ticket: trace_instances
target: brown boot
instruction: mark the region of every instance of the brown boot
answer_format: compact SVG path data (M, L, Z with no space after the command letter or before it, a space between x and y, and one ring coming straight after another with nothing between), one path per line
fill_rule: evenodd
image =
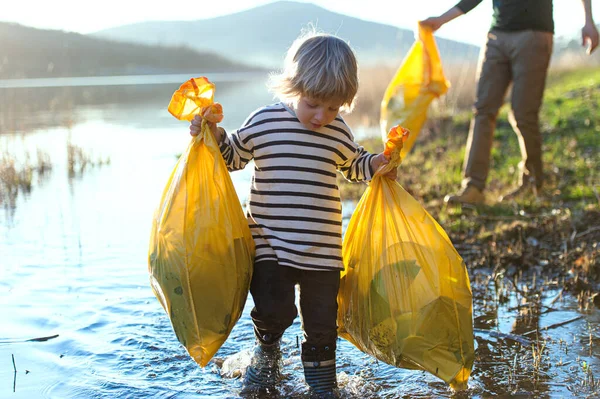
M485 197L482 191L476 187L472 186L467 186L456 194L452 195L448 195L444 198L444 202L451 204L467 204L474 205L483 204L485 200Z
M499 197L499 201L502 202L517 200L529 197L536 198L541 190L535 186L531 180L524 180L517 188Z

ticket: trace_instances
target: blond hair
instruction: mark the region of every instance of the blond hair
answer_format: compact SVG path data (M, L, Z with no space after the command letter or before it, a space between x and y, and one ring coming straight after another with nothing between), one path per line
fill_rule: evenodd
M296 39L289 49L285 60L283 73L271 75L269 85L270 90L282 101L296 103L301 95L321 100L340 100L342 105L341 110L348 111L352 109L358 88L358 67L355 55L348 43L336 36L317 32L313 30L304 33Z

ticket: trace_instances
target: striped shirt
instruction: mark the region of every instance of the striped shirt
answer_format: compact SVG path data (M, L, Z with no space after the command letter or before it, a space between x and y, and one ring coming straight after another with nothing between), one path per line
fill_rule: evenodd
M284 266L307 270L343 270L342 253L342 211L339 188L336 183L337 171L341 172L349 181L369 181L373 173L370 164L374 156L355 143L350 129L339 115L333 122L315 131L308 130L300 122L292 109L280 102L259 109L250 115L241 128L230 135L225 134L219 148L230 171L242 169L253 158L255 166L247 209L247 217L256 246L256 261L273 260Z

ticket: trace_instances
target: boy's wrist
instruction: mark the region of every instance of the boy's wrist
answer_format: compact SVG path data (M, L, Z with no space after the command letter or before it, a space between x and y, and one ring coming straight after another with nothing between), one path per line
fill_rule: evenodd
M218 143L221 143L223 140L226 133L224 129L221 127L217 126L216 129L216 133L215 135Z

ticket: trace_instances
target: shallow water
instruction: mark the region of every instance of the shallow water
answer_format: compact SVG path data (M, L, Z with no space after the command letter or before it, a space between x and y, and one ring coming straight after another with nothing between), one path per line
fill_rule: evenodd
M48 151L55 166L51 172L35 181L31 193L18 195L13 206L0 209L0 301L3 317L0 332L0 397L23 398L203 398L238 398L241 387L240 371L247 364L253 340L249 311L253 303L249 299L243 316L213 361L204 370L196 365L178 343L166 315L148 286L147 255L151 217L170 171L189 140L186 123L174 120L165 110L176 83L158 85L35 89L36 99L31 88L0 89L1 117L0 153L8 152L20 159L27 150L35 156L36 146ZM426 373L393 368L363 354L343 339L338 342L338 376L342 397L381 398L478 397L500 396L533 397L592 397L599 392L594 376L600 367L600 317L597 310L579 310L577 300L567 295L553 302L559 288L547 282L526 299L529 306L519 306L524 297L510 290L505 303L496 303L494 284L484 284L486 273L473 274L475 328L493 332L477 332L477 358L468 391L454 395L443 382ZM217 86L217 100L223 103L226 114L224 125L228 130L237 127L251 110L272 100L260 82ZM306 397L299 355L300 327L298 319L283 338L286 377L280 387L280 397ZM68 139L98 157L110 157L110 164L88 169L80 176L69 177L66 170L66 143ZM244 201L251 169L232 174L240 199ZM29 102L33 105L26 112L5 106L10 99ZM512 334L532 341L522 343L493 333ZM548 326L553 327L537 336L528 332ZM54 336L58 337L37 343L27 339ZM559 328L554 324L582 317ZM353 205L345 204L346 222Z

